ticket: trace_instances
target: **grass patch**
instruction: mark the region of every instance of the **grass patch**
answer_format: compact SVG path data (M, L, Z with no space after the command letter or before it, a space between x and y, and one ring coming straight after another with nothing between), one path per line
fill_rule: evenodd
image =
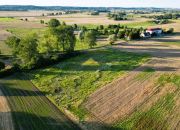
M38 28L11 28L7 29L7 31L17 36L20 36L21 37L26 35L30 33L35 33L39 35L42 35L45 30L45 28L40 28L42 29Z
M74 130L78 129L72 122L68 120L62 112L61 112L48 101L44 95L45 94L38 91L36 89L29 80L26 79L21 73L15 75L5 79L0 80L0 88L3 92L6 97L11 108L14 123L15 127L16 130L24 129L29 130L46 130L44 129L51 130Z
M12 53L11 52L11 48L7 47L9 46L4 43L6 42L0 41L0 51L2 55L11 55Z
M7 17L0 17L0 22L13 22L17 20L18 19Z
M178 87L180 88L180 75L173 75L175 74L171 75L165 74L161 76L158 80L158 85L159 83L162 87L163 86L168 83L172 83Z
M162 88L166 83L173 83L177 88L175 92L168 93L164 96L159 98L159 100L151 107L147 110L146 111L142 111L141 108L140 108L126 119L114 125L114 129L115 128L118 130L145 130L164 129L172 129L168 127L170 126L169 125L167 121L168 116L169 116L172 114L174 106L175 106L176 100L178 100L178 99L174 97L177 97L180 91L179 87L180 81L180 75L163 75L159 78L158 82ZM173 118L177 118L179 117L175 117Z
M164 44L175 45L180 46L180 41L175 41L177 42L165 42L161 43Z
M32 79L32 82L42 91L49 93L47 96L52 100L60 107L66 108L82 119L85 117L86 113L82 106L87 97L96 90L102 86L121 76L125 73L135 68L146 61L147 61L148 57L147 55L142 55L126 52L122 52L118 50L113 49L109 49L105 48L107 49L92 50L87 53L74 58L70 59L48 68L41 70L43 69L33 71L29 74Z
M150 21L147 21L143 22L134 22L125 24L121 24L123 25L131 28L141 28L139 27L148 28L149 26L153 26L156 25L154 22Z
M139 73L135 78L137 80L143 80L148 78L154 74L155 70L152 68L146 68L143 72Z
M130 28L141 28L139 27L148 28L150 26L152 26L157 25L157 24L151 21L144 21L142 22L138 22L124 23L120 25L125 26L126 26ZM81 25L78 26L84 26L89 29L95 29L100 25L96 24L85 24ZM109 25L104 25L104 27L107 27Z
M85 43L84 42L79 40L80 39L76 39L75 51L76 50L85 50L90 49L89 45ZM108 42L97 41L97 45L92 48L98 48L110 45Z

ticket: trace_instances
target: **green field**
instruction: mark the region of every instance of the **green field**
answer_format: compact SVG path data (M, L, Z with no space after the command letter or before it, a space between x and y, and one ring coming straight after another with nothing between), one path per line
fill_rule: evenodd
M27 130L79 130L79 128L73 123L61 112L54 106L48 101L44 95L46 93L40 93L33 85L30 81L25 78L25 77L26 76L19 73L8 78L2 79L0 79L0 89L2 90L8 101L11 109L14 123L15 127L16 130L24 129Z
M177 115L178 110L176 110L180 107L178 103L177 102L179 101L180 87L180 75L172 74L174 75L163 74L159 79L157 83L158 85L159 83L160 87L165 87L165 85L169 84L172 86L173 86L174 91L173 92L171 91L167 92L166 95L159 97L158 101L152 106L150 107L148 107L148 109L144 111L140 109L139 109L126 119L125 120L121 122L116 124L115 127L118 130L141 130L139 129L146 130L156 130L161 129L165 130L172 129L172 125L175 125L173 121L172 123L171 121L172 120L176 120L175 121L178 119L178 113ZM171 116L171 119L169 120L167 119L170 118Z
M173 45L180 46L180 41L175 41L177 42L164 42L161 44Z
M48 97L58 106L61 108L65 108L69 110L79 117L79 118L83 119L86 114L82 106L88 96L96 90L102 86L121 76L127 72L135 68L146 61L147 61L148 57L147 55L140 55L132 53L124 52L119 51L114 49L105 49L91 50L84 54L74 58L65 61L51 67L44 69L40 69L32 72L28 74L32 78L32 82L43 92L46 92Z
M145 28L149 28L147 27L157 25L153 22L151 21L147 21L145 22L134 22L125 24L121 24L123 25L131 28L141 28L139 27Z
M18 36L22 36L21 37L31 33L35 33L39 35L43 34L43 33L45 30L45 28L32 28L34 29L30 28L22 28L18 27L20 28L11 28L7 29L7 31Z
M14 18L4 17L0 17L0 22L13 22L17 20Z

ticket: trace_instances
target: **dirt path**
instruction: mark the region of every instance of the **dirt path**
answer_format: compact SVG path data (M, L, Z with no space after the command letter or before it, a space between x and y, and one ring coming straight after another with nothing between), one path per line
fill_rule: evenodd
M157 88L154 84L158 78L163 74L168 73L180 73L180 46L160 43L170 40L175 40L179 41L180 37L178 34L170 37L166 37L156 38L145 41L139 41L127 43L120 42L115 48L120 50L125 51L140 53L146 53L152 55L152 59L147 63L138 68L133 71L129 72L129 74L101 88L91 95L86 102L85 106L91 113L93 115L97 118L105 123L110 124L122 119L131 113L144 103L153 95L157 92ZM149 68L156 71L145 74L144 75L144 71Z
M10 109L8 103L6 99L3 95L1 91L1 88L0 90L0 130L14 130L14 127L12 117L10 111Z

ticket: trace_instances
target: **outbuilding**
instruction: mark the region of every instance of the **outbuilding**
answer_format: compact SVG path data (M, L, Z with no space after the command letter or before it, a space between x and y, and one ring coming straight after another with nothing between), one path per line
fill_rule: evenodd
M149 28L151 29L147 29L146 32L147 33L149 33L151 35L155 34L156 35L161 35L163 31L161 28Z

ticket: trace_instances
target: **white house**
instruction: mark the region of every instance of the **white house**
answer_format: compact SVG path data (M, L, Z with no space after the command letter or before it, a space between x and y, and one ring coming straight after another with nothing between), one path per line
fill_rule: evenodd
M156 34L157 35L161 35L163 31L161 28L149 28L151 29L147 29L146 32L147 33L149 33L151 35Z

